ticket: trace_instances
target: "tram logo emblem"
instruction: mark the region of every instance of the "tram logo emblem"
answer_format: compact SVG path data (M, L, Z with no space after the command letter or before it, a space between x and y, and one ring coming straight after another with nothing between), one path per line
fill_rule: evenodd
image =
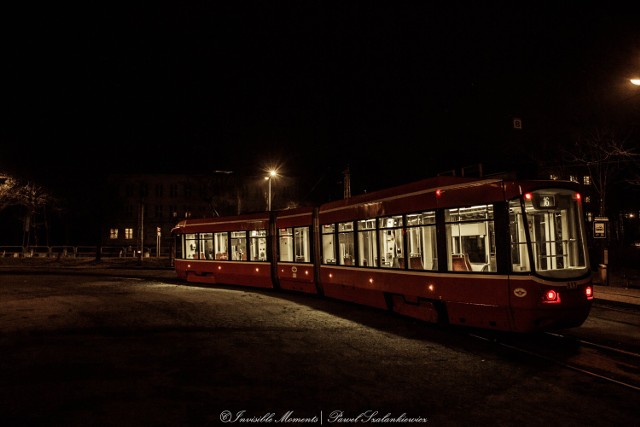
M521 298L526 296L527 295L527 291L523 288L515 288L513 292L516 297L520 297Z
M292 272L292 277L295 278L297 277L297 268L296 266L292 266L291 270Z

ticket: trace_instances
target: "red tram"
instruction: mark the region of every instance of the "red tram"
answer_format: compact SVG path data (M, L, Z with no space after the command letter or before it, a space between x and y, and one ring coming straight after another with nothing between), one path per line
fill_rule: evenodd
M249 215L204 219L189 219L179 222L173 230L176 251L175 266L178 278L192 282L229 284L271 288L315 294L388 310L426 321L514 332L533 332L580 326L588 316L593 298L592 274L590 269L580 195L576 184L563 181L522 181L486 178L437 177L329 203L313 208L301 208Z

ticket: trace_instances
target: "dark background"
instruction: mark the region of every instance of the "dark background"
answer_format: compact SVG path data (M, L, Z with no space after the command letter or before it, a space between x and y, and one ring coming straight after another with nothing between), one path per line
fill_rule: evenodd
M481 163L487 173L518 169L522 175L532 173L539 158L548 148L569 142L576 118L595 107L629 108L628 78L640 71L639 15L636 7L606 1L596 5L577 2L429 2L200 2L170 3L104 2L31 4L2 6L3 75L0 170L68 188L112 172L176 172L224 170L259 175L266 167L277 166L282 175L334 185L345 166L351 167L353 194L432 176L443 171ZM513 130L513 118L522 118L523 130Z

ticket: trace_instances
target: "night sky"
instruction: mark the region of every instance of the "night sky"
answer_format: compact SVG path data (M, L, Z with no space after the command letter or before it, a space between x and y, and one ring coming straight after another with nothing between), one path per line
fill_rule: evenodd
M60 179L88 179L111 172L201 172L226 169L254 175L269 165L278 165L283 174L315 182L332 179L349 165L355 193L429 177L446 170L483 162L487 173L527 166L529 153L567 138L564 128L597 93L621 96L626 79L640 71L640 14L621 2L486 2L330 2L322 1L212 2L175 2L171 3L101 2L2 6L3 71L0 170L34 177L45 184ZM523 119L523 131L511 128L514 116Z

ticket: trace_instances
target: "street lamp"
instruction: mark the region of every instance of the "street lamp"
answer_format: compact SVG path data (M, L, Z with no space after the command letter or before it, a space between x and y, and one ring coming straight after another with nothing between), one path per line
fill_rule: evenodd
M630 81L633 85L640 86L640 78L632 78L634 79L630 79Z
M268 211L271 211L271 203L272 199L271 184L273 178L277 177L277 172L275 169L271 169L269 172L268 176L265 177L266 180L268 180Z

